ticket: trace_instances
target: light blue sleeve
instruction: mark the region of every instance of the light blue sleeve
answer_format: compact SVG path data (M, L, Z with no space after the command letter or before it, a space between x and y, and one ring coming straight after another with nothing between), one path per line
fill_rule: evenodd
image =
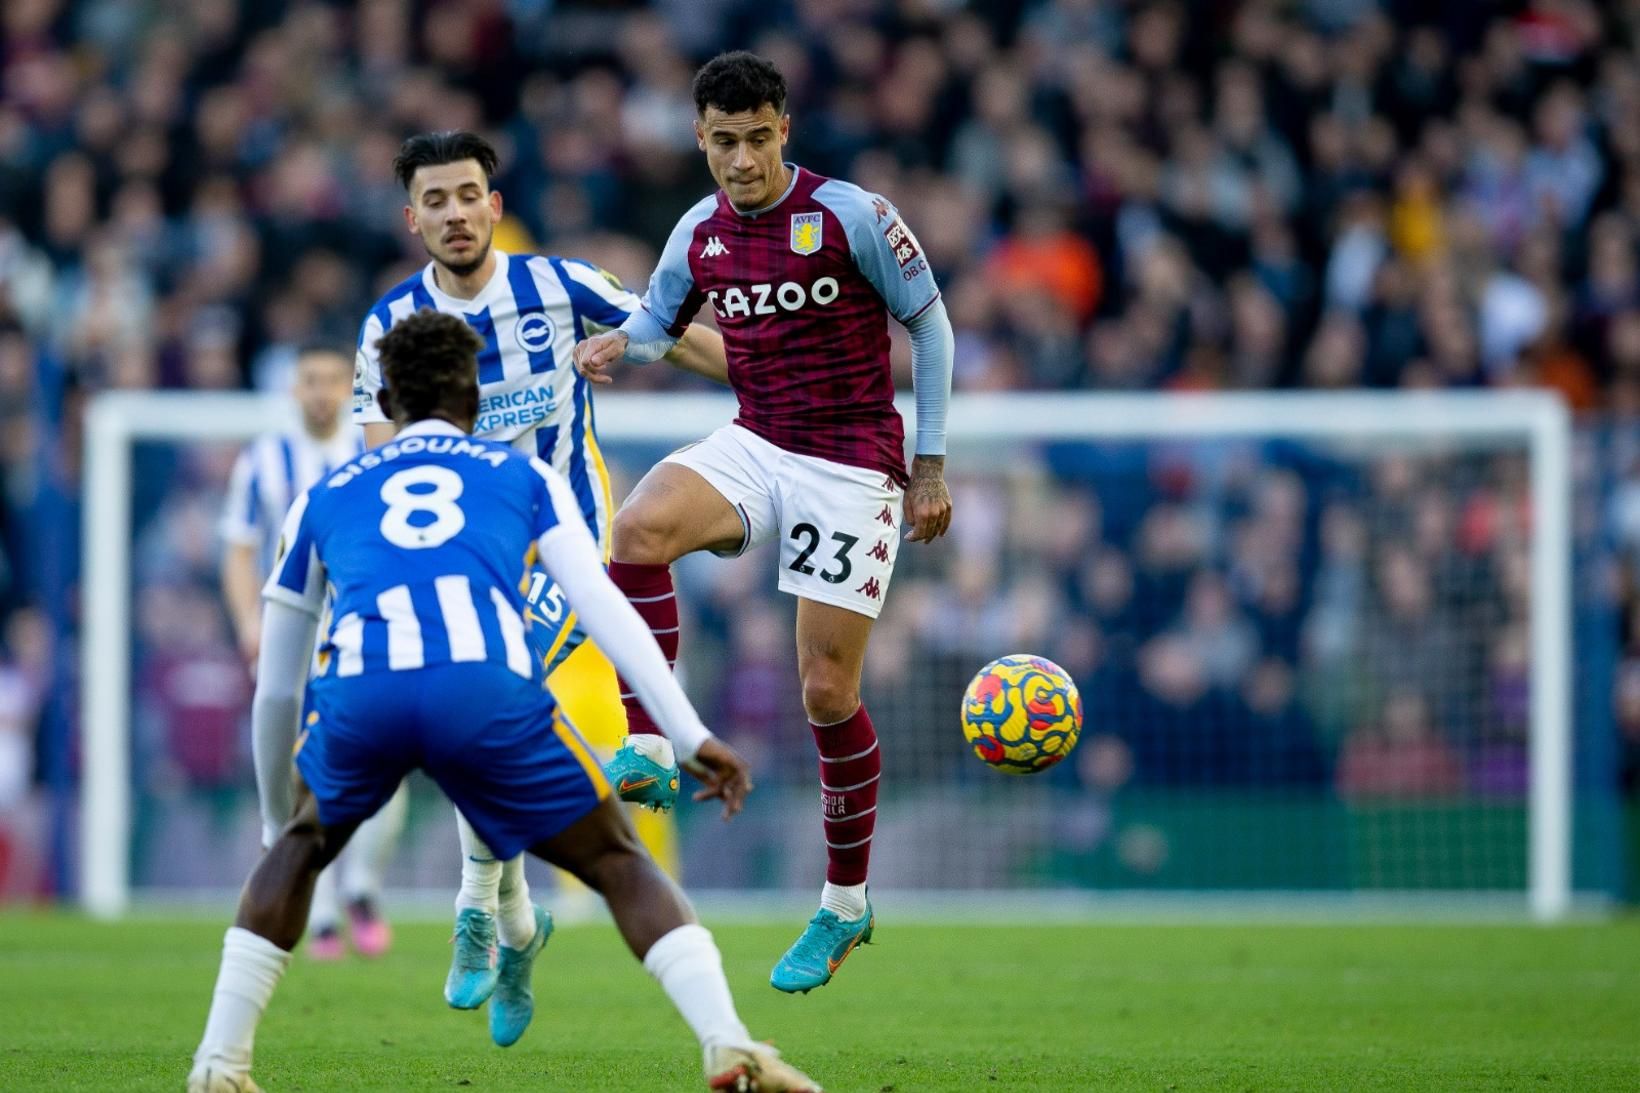
M842 222L856 266L882 297L891 315L903 324L907 324L940 297L932 270L916 239L891 203L850 183L830 179L815 190L814 199L830 210Z
M671 233L642 301L643 307L672 338L679 337L705 299L697 287L690 266L690 252L696 228L714 212L717 199L715 194L697 203L680 220Z
M916 417L915 454L921 456L943 456L946 452L946 421L954 362L954 334L944 304L937 297L929 306L906 323L910 337Z
M677 344L679 337L669 334L666 328L644 307L631 314L619 329L628 335L628 345L623 359L630 363L641 364L650 363L663 357Z

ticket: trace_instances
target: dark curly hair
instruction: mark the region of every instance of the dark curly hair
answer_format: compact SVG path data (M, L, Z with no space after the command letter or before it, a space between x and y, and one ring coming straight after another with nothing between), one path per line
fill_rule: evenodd
M393 169L400 184L408 191L415 171L421 167L448 164L470 159L478 163L488 181L495 175L499 162L496 150L486 139L473 132L462 130L449 130L415 135L403 142L393 162Z
M731 51L714 57L699 69L693 81L692 90L697 113L703 115L709 106L730 114L757 110L764 104L772 104L777 115L784 114L787 95L787 85L784 77L773 63L749 51Z
M477 354L483 347L483 341L461 318L424 308L393 325L377 343L384 383L393 416L413 422L437 416L470 421L477 414Z

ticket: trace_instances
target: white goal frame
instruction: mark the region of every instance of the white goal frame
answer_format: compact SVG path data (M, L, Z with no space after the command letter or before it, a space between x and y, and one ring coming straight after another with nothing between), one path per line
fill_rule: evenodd
M952 444L1056 440L1262 438L1523 441L1528 452L1532 503L1530 629L1531 667L1528 883L1525 910L1541 922L1564 919L1571 911L1571 724L1570 415L1561 400L1543 391L1419 393L1029 394L953 396L947 423ZM289 400L252 394L118 391L99 394L89 405L86 430L83 541L84 602L81 671L83 773L80 798L80 899L85 911L99 918L120 917L130 906L128 863L131 816L130 714L132 445L139 441L241 441L291 420ZM732 419L736 404L728 395L617 394L597 398L597 429L603 441L687 442ZM915 422L914 407L905 399L900 407L908 423Z

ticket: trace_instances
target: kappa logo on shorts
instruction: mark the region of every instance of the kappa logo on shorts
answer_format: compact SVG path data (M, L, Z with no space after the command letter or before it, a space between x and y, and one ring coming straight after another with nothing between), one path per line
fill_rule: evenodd
M862 593L868 597L875 600L881 600L881 590L879 582L874 576L866 580L862 585L855 590L858 593Z
M890 527L894 526L894 520L892 512L889 506L884 505L882 509L876 518L877 521Z
M882 563L887 564L890 559L885 541L879 541L868 553L869 557L873 558Z

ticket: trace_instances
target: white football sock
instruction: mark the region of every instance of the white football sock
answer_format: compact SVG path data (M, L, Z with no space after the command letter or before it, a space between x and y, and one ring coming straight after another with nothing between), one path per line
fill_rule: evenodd
M715 1045L750 1046L751 1039L735 1008L723 970L721 958L710 933L697 923L676 927L653 944L642 961L646 970L658 981L705 1049Z
M461 887L456 898L456 910L475 908L494 913L497 907L498 891L502 873L502 864L482 841L458 810L457 815L459 837L463 854Z
M866 885L835 885L828 881L824 884L820 905L822 909L830 910L844 920L857 920L866 914Z
M653 734L627 735L626 741L638 754L664 767L670 767L676 764L675 751L671 741L665 736Z
M528 946L536 930L533 904L530 900L530 892L524 871L524 858L520 855L502 864L498 889L497 934L500 944L516 951Z
M397 791L377 813L360 825L346 847L343 891L347 900L368 899L374 902L380 899L385 872L395 850L404 826L408 807L407 787L402 782Z
M320 872L315 881L314 891L308 918L307 928L310 933L339 928L340 908L338 893L338 875L341 867L333 862Z
M290 954L248 930L234 926L225 933L222 960L203 1039L194 1057L194 1064L216 1063L231 1071L242 1073L250 1070L256 1028L276 986L289 962Z

